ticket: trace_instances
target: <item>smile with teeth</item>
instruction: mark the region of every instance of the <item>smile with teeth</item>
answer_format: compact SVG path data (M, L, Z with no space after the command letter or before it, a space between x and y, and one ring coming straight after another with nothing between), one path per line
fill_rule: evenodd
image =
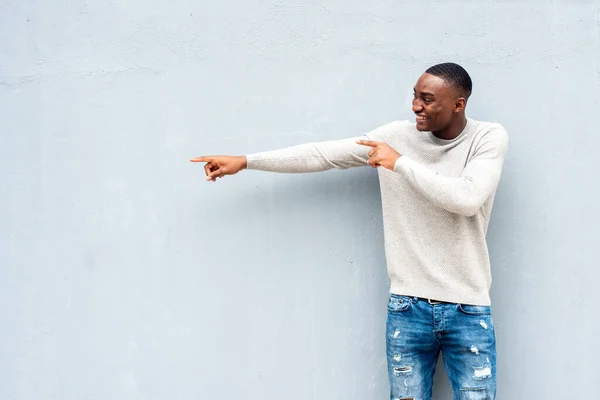
M416 116L416 120L419 121L425 121L429 119L428 117L422 116Z

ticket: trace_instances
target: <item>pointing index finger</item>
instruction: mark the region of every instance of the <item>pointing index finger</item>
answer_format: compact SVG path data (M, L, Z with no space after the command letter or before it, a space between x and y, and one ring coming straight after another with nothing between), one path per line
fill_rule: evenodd
M193 162L210 162L211 160L211 158L210 157L203 156L199 157L192 158L188 161Z
M356 141L357 144L372 147L377 147L380 143L380 142L369 140L360 140Z

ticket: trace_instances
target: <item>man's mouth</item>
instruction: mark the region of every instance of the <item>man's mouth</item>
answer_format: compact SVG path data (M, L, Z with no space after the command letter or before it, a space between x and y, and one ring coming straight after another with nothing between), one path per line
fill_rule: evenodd
M429 120L429 118L425 116L417 115L416 117L416 121L419 122L423 122Z

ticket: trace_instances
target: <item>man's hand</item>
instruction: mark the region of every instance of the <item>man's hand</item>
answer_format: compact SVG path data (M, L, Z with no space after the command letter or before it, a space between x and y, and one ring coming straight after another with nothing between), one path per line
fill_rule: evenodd
M221 178L226 175L232 175L237 173L247 167L247 160L245 156L203 156L190 159L191 162L206 162L204 168L207 176L206 180L215 182L217 178Z
M392 171L396 162L401 155L389 145L383 142L380 142L368 140L360 140L356 142L361 145L367 146L372 148L368 155L369 157L368 164L375 168L382 166Z

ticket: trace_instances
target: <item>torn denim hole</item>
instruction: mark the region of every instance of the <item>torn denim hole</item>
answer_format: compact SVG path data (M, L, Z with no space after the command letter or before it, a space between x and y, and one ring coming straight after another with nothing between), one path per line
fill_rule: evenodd
M406 375L410 375L412 372L412 367L410 366L400 366L398 367L394 367L393 370L394 376Z
M487 388L461 388L460 391L460 400L490 400L491 397Z
M474 373L473 378L476 380L481 380L486 379L491 377L492 375L491 367L489 366L484 366L482 367L474 368Z

